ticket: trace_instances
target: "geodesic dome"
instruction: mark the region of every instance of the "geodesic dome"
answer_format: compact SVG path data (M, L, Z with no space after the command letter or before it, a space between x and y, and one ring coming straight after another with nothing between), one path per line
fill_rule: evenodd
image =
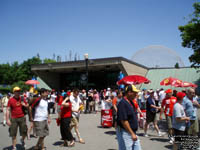
M179 67L184 67L184 64L180 57L175 51L171 49L164 46L158 45L153 45L146 47L137 51L132 57L131 60L138 63L151 68L166 67L174 67L177 62L179 65Z

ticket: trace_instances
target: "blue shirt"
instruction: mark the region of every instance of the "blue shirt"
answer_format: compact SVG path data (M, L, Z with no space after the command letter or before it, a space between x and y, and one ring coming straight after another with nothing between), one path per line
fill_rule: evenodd
M66 94L66 92L62 92L61 95L64 97Z
M147 99L146 106L146 111L155 112L156 112L156 109L151 107L151 105L155 105L156 107L155 102L152 98L152 97L149 96Z
M196 120L197 118L197 107L193 106L193 104L191 100L186 96L185 96L182 103L183 106L187 117L190 117L190 120Z
M126 100L124 99L122 99L117 106L118 111L117 114L117 123L120 127L124 129L124 128L121 122L122 120L126 121L127 120L129 122L130 126L134 133L135 132L136 132L138 128L138 123L136 113L135 107Z

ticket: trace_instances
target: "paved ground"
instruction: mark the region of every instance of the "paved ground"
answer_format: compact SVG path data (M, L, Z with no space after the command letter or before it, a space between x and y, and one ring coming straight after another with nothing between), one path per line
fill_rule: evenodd
M50 125L50 134L45 140L46 146L48 150L67 150L65 149L74 150L117 150L118 148L115 132L115 128L102 128L100 125L100 113L96 114L82 114L80 120L80 132L82 136L86 143L87 144L81 144L77 142L76 141L75 147L69 148L62 148L58 146L63 142L60 139L60 134L59 127L56 126L56 120L55 122L56 115L52 115L52 122ZM139 137L141 141L142 149L145 150L168 150L172 148L172 147L168 142L167 134L166 136L160 137L157 136L156 131L152 130L149 132L151 136L148 138L143 137L143 130L139 130L138 133ZM10 150L11 148L11 140L8 136L8 126L4 127L0 124L0 150ZM36 142L36 138L32 138L26 142L27 146L27 149L31 149L35 144ZM17 146L18 149L21 149L21 145L19 144ZM2 113L0 113L0 119L2 119ZM164 122L161 122L161 126L163 127ZM18 144L20 139L18 135ZM74 135L74 130L73 133Z

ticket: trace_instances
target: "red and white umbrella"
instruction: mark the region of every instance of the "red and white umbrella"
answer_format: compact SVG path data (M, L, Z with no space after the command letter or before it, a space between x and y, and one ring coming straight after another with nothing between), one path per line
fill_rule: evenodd
M196 88L197 86L197 85L189 82L184 81L184 82L181 83L183 84L179 84L181 85L177 87L192 87Z
M28 85L33 85L40 84L40 82L36 80L29 80L24 83Z
M117 80L117 85L122 85L120 84L126 85L131 84L135 85L143 83L147 84L151 82L151 81L146 78L146 77L138 75L130 75L128 76L127 76L118 81Z
M181 85L182 84L182 80L176 79L178 78L169 77L164 79L160 82L160 85L167 86L173 86L177 87Z

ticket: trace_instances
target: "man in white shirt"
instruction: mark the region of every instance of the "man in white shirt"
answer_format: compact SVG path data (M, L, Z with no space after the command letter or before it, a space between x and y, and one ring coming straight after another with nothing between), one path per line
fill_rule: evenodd
M159 102L162 103L162 100L165 98L166 94L163 88L161 88L159 94Z
M6 124L6 111L9 99L10 99L10 94L9 93L4 97L2 99L2 105L1 105L3 112L3 126L7 125Z
M55 110L56 106L55 104L55 100L57 96L56 95L55 90L52 90L52 93L50 97L49 104L49 111L48 109L49 113L50 114L51 114L51 109L53 109L53 112L52 113L55 114Z
M85 144L84 140L80 137L80 133L78 129L78 125L80 113L80 105L82 105L82 102L79 96L79 91L78 89L74 89L73 91L73 95L70 96L70 100L72 104L72 116L71 125L70 125L72 130L73 126L74 128L74 129L78 138L80 143Z
M31 118L34 122L34 126L36 133L36 134L39 138L37 143L35 147L35 149L39 149L43 150L45 149L44 144L44 140L47 135L49 135L49 130L48 125L51 122L50 117L48 113L48 103L47 98L48 94L48 90L47 90L43 88L40 90L40 94L41 96L33 102L32 107L31 114L33 114Z

